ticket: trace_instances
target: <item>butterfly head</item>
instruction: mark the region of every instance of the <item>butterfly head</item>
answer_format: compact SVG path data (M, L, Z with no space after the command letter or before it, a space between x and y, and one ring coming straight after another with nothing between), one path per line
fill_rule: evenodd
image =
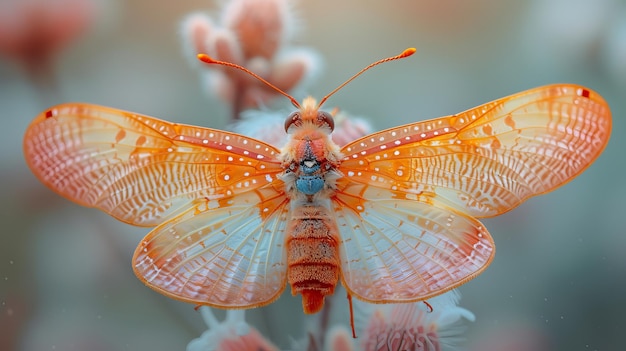
M298 110L290 114L285 121L285 131L289 134L295 133L301 130L314 129L322 132L328 135L334 130L334 120L332 115L327 112L319 110L319 106L314 98L310 97L306 97L303 101Z

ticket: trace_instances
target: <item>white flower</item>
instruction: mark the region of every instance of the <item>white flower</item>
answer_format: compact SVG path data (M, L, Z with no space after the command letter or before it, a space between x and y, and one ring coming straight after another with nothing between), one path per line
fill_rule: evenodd
M275 346L265 339L257 330L246 323L244 310L228 310L226 313L226 318L223 322L219 322L208 307L202 305L199 309L202 316L209 329L203 333L200 337L191 341L187 346L187 351L256 351L260 350L269 351L278 350Z
M459 295L454 291L446 293L428 300L428 304L421 302L401 304L369 304L355 300L354 305L356 316L355 321L358 339L358 350L371 351L413 350L428 351L440 351L453 348L460 339L460 335L464 328L459 323L463 318L474 322L475 316L470 311L457 306ZM326 343L326 351L349 351L354 349L350 333L332 330ZM433 306L431 312L428 305Z

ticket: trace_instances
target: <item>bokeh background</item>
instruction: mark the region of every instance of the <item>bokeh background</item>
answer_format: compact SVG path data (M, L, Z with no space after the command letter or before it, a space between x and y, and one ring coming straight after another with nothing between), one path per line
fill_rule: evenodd
M343 89L327 103L368 119L377 129L458 112L491 100L546 83L567 82L583 84L601 93L612 107L614 122L612 138L603 155L585 173L553 193L533 199L508 214L484 221L495 239L498 250L494 262L484 274L460 288L463 306L476 314L478 320L468 325L463 345L469 350L624 350L626 339L626 204L626 139L626 2L619 0L544 0L522 1L492 0L458 1L451 0L335 1L295 2L300 30L294 43L318 50L326 63L307 93L320 97L372 60L398 53L410 45L419 48L415 57L378 67ZM170 300L151 291L134 277L129 263L135 246L149 230L121 224L97 210L82 208L59 197L40 184L26 167L21 150L23 132L30 121L48 105L69 101L82 101L117 107L174 121L221 128L228 122L228 108L201 90L198 76L182 53L178 26L186 14L199 11L217 14L220 6L214 0L163 2L144 0L0 0L0 166L0 350L181 350L207 328L190 305ZM274 305L248 313L248 320L284 350L289 348L291 338L302 338L305 322L300 313L300 299L286 294ZM18 44L32 28L46 28L28 49ZM47 45L65 38L66 46ZM78 35L60 33L71 26ZM288 110L288 101L275 105Z

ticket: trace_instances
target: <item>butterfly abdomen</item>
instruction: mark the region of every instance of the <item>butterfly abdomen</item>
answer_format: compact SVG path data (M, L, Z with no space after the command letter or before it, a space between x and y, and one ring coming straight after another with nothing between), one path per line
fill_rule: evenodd
M340 268L338 245L338 231L334 221L326 208L313 204L308 204L294 208L288 229L286 243L288 263L288 280L291 286L293 295L301 294L303 299L303 308L305 313L316 313L322 308L325 296L333 294L339 278Z

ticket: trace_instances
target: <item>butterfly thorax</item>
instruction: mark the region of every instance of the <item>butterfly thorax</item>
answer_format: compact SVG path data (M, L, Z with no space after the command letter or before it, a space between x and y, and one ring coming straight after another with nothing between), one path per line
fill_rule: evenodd
M317 110L315 100L308 98L304 100L301 110L292 113L285 122L285 128L290 138L281 151L280 157L284 170L281 177L285 183L287 192L292 199L296 199L306 202L312 202L319 197L328 198L334 190L336 179L342 176L337 169L341 159L339 148L330 137L334 125L331 114Z

